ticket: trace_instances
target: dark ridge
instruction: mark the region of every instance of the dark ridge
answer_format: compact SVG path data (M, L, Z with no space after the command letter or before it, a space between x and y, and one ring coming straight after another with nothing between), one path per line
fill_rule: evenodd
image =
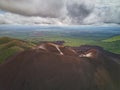
M74 48L77 52L82 51L87 51L91 49L95 49L101 51L105 50L101 47L99 46L86 45L82 45L78 47L73 47L73 50Z
M47 43L53 43L59 45L64 45L65 41L41 41L39 42L40 44Z

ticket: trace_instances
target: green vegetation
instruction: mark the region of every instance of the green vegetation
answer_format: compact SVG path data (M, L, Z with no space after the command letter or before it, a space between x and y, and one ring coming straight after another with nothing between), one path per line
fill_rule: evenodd
M54 36L50 37L42 37L36 38L32 38L31 41L35 43L40 43L42 41L65 41L65 45L74 46L78 46L91 43L96 42L93 40L87 40L79 38L73 37L63 37L57 36Z
M33 47L35 45L18 39L15 39L6 37L2 37L1 39L0 37L0 62L1 64L4 60L13 55L20 52Z
M120 54L120 41L108 42L99 41L91 44L94 45L100 46L109 51L115 53Z
M116 36L109 38L105 40L102 41L104 42L112 42L120 40L120 35L119 35L117 36Z

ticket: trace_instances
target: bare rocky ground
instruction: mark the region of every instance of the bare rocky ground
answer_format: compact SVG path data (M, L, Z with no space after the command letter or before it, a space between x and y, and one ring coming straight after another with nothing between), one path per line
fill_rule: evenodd
M78 47L72 47L54 44L52 43L44 43L32 49L24 51L6 60L6 62L0 65L0 90L120 90L120 55L111 53L111 52L106 51L102 48L97 46L92 46L86 45Z

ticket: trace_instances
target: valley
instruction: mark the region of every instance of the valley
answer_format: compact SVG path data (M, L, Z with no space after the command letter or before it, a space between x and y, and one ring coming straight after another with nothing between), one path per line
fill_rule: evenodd
M120 27L66 27L48 26L50 27L44 26L30 26L32 27L24 26L0 26L0 63L3 61L8 57L15 54L16 53L20 52L33 47L40 44L40 43L44 42L48 42L63 41L65 46L70 46L74 47L84 45L95 45L103 47L104 49L114 53L120 54Z

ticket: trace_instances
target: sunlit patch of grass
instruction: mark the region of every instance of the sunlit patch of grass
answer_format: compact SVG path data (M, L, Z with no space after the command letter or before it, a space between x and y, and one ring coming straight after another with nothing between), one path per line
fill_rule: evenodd
M120 35L119 35L117 36L116 36L103 40L103 42L112 42L120 40Z

